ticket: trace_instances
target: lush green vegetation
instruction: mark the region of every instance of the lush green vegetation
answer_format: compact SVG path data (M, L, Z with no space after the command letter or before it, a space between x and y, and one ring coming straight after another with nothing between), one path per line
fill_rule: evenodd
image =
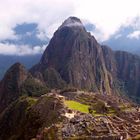
M31 108L38 100L38 99L33 97L29 97L25 95L22 96L17 100L17 104L16 104L18 107L21 102L26 102L28 105L26 109L27 112L29 108L30 110L30 106Z
M27 95L33 97L38 97L44 94L48 93L48 91L49 91L47 87L41 83L40 83L31 77L27 78L27 79L24 83L21 88L21 92L23 95Z
M115 110L111 108L106 108L104 104L100 102L96 102L98 103L93 106L92 104L92 106L80 103L76 101L70 100L66 100L65 103L65 105L69 108L73 110L79 111L85 113L89 113L93 115L94 116L100 116L104 114L109 115L113 115L115 114Z
M66 100L65 103L70 109L71 109L85 113L89 113L89 109L88 111L89 106L87 105L82 104L78 102L70 100Z
M30 105L30 106L35 104L36 103L38 99L32 97L28 97L27 100Z

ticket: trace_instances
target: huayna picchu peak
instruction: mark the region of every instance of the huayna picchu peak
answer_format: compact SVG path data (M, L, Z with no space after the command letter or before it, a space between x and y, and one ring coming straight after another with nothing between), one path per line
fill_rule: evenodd
M140 137L140 110L139 106L140 102L140 57L123 51L114 51L105 45L100 45L95 38L86 29L79 18L75 17L70 17L64 21L61 26L57 29L38 63L29 70L27 70L22 64L18 63L15 64L9 68L4 77L0 82L0 140L82 140L126 140L131 139L138 140Z
M93 91L95 91L107 94L112 94L110 93L114 91L111 88L113 82L112 79L113 79L107 70L105 64L103 56L103 54L101 46L97 43L96 39L92 36L85 30L84 26L82 26L82 28L78 26L64 26L68 23L77 23L77 21L82 25L81 21L75 17L71 17L66 20L54 34L54 35L46 49L39 63L31 69L32 73L34 74L38 72L42 73L46 84L50 82L45 80L45 76L44 76L47 69L51 68L55 70L58 74L68 85L73 86L80 89L85 89ZM55 88L55 83L54 86Z

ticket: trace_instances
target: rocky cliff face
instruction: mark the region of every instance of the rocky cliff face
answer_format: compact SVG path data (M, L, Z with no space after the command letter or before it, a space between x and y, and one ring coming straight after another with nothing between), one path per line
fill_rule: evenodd
M112 78L112 77L107 70L105 64L103 56L103 54L101 46L97 43L96 39L87 32L86 31L83 25L79 19L74 17L70 17L62 24L54 34L54 35L44 53L39 63L31 69L32 72L35 76L35 73L40 72L44 75L44 72L48 69L53 69L59 74L63 81L70 85L81 89L85 89L110 94L112 89L111 84L113 83ZM43 75L45 83L49 83L49 81Z
M131 97L135 99L139 102L138 97L140 97L140 57L126 52L120 51L112 51L109 47L105 46L102 46L105 62L107 70L109 71L118 84L116 85L117 87L115 88L122 88L126 94L127 94Z
M130 96L135 98L140 97L140 57L139 57L135 55L133 55L129 53L118 51L116 53L115 51L115 56L117 68L117 77L121 82L122 80L126 93ZM139 101L138 99L137 101Z

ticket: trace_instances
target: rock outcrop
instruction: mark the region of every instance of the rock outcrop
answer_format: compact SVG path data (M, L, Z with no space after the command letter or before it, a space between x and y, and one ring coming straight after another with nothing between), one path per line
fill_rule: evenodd
M133 55L129 53L118 51L116 53L115 51L115 56L117 68L117 78L123 83L126 93L133 98L134 97L136 99L138 96L140 99L140 57L135 55ZM140 100L136 100L136 101L140 102Z
M106 67L109 72L110 72L112 76L116 81L116 85L115 85L117 89L121 89L125 91L123 92L128 95L128 96L133 98L135 101L140 102L139 98L140 96L140 57L126 52L120 51L112 51L109 47L105 46L102 46L105 62Z

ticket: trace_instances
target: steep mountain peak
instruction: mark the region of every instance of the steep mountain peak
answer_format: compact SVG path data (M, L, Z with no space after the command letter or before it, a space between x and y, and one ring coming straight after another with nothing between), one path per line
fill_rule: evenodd
M24 65L20 64L22 63L17 62L11 66L9 70L16 69L14 68L21 69L25 69Z
M8 69L8 70L5 75L2 81L7 81L8 80L9 81L10 80L14 82L17 81L17 82L20 81L19 83L16 83L20 85L22 82L23 81L27 78L28 73L26 69L23 65L18 62L14 64Z
M64 21L60 27L54 34L54 35L44 53L40 61L40 63L35 66L31 69L31 71L34 75L38 72L42 73L44 80L47 84L49 83L48 79L49 78L45 76L47 71L51 69L57 73L58 77L64 81L71 86L75 87L94 91L110 93L110 86L109 84L111 80L109 80L109 76L105 68L101 46L97 43L96 39L87 32L84 27L82 23L78 18L74 17L70 17Z
M3 109L13 101L19 97L20 91L20 87L26 79L28 75L28 73L23 65L19 63L14 63L16 64L12 65L6 73L4 77L0 83L0 112L4 110Z
M84 27L80 19L76 17L70 17L66 19L62 24L59 29L60 29L64 27L80 27L84 28Z

